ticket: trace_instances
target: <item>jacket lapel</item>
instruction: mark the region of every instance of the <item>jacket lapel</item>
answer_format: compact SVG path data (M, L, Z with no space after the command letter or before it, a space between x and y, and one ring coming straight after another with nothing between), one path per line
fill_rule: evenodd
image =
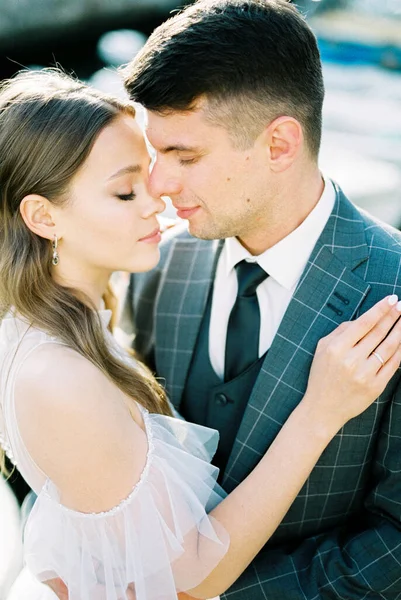
M222 242L216 240L212 244L208 241L187 237L175 239L172 244L159 288L160 292L156 300L155 312L156 318L156 372L166 378L166 387L168 395L175 407L179 407L184 386L212 281L217 260L222 247Z
M364 225L360 214L337 187L337 198L333 212L311 256L269 351L266 356L243 417L223 479L224 486L229 492L241 481L259 461L276 436L284 422L302 398L305 392L311 364L318 341L333 330L342 322L352 319L370 287L356 272L359 268L363 272L368 256Z

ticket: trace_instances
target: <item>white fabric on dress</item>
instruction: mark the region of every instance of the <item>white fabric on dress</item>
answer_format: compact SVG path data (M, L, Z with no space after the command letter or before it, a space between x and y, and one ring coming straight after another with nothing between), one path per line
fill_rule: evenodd
M0 324L0 431L2 444L38 497L25 528L25 562L40 581L60 576L69 589L69 600L125 600L128 586L135 591L136 600L170 600L177 597L177 591L185 591L198 585L216 566L229 548L228 534L218 522L207 514L226 495L216 483L218 470L209 463L217 447L218 435L216 431L173 418L152 414L141 408L148 441L146 466L128 498L107 512L88 514L75 511L61 505L57 488L32 460L19 433L14 403L14 388L19 369L26 358L40 346L43 354L43 345L47 344L50 351L62 342L30 326L25 320L9 313ZM102 319L107 325L107 313L103 312Z

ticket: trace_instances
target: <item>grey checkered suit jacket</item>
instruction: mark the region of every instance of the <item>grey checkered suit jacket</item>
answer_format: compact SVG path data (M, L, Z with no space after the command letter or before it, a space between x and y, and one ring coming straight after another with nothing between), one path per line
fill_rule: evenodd
M387 599L401 598L401 389L399 372L391 381L385 391L365 413L346 424L327 448L274 536L245 572L223 597L238 600ZM401 234L360 211L336 187L337 197L333 212L311 256L261 370L246 408L223 479L223 485L229 492L247 476L268 448L288 416L304 395L312 359L318 340L333 330L339 323L356 317L386 295L396 293L401 297ZM170 398L178 410L209 289L212 283L221 242L204 241L192 238L184 232L179 235L172 233L163 246L161 264L150 273L133 276L130 284L127 307L136 330L135 347L145 360L165 381Z

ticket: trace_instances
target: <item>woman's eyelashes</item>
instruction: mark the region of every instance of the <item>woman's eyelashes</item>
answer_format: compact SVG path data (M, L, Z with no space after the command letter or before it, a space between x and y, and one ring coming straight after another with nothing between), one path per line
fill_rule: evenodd
M117 198L118 198L123 201L130 201L135 199L136 195L134 192L132 192L128 194L117 194Z

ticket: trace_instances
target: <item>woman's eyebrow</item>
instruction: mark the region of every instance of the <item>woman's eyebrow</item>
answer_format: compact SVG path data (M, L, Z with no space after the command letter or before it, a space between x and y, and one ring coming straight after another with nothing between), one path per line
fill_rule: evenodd
M123 175L130 173L136 173L141 172L142 168L142 166L138 164L136 165L130 165L119 170L108 178L108 180L111 180Z

